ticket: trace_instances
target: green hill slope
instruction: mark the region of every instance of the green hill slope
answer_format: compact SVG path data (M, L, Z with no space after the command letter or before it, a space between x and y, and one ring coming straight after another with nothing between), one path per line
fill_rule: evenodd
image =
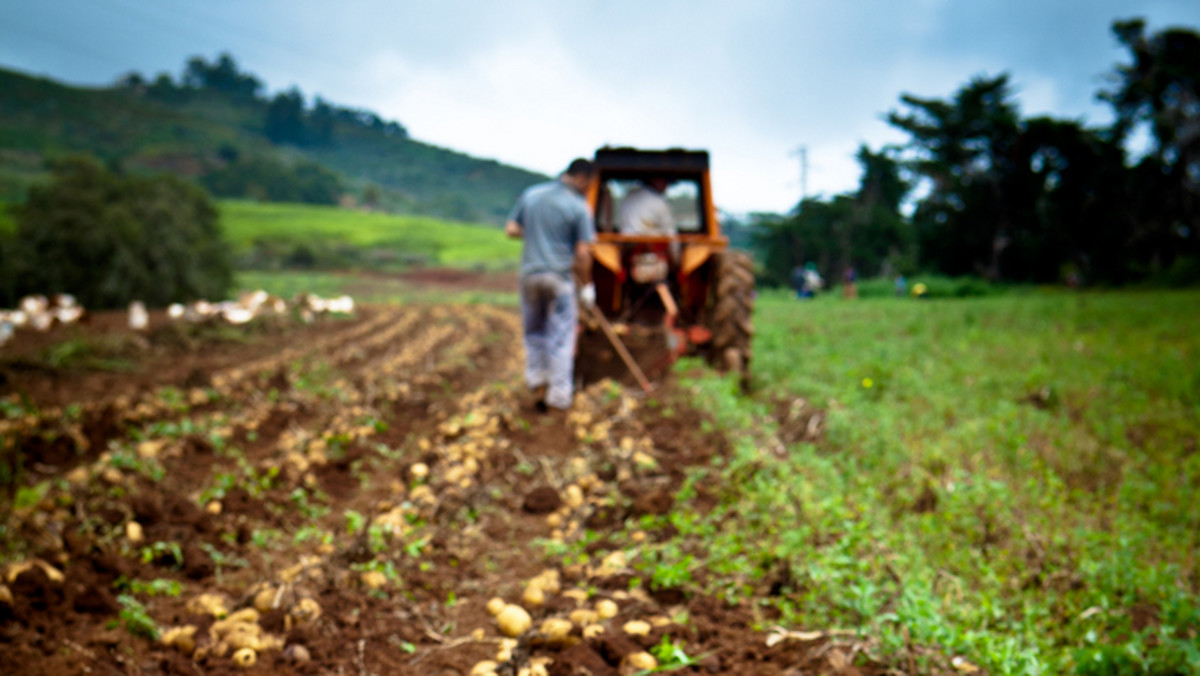
M91 153L128 171L168 171L204 182L209 175L240 162L247 165L284 168L271 175L256 176L248 194L264 197L277 193L271 183L288 178L281 174L317 165L337 175L343 199L373 201L386 210L498 224L521 189L546 177L528 171L411 140L396 123L384 123L370 112L331 108L337 114L327 119L321 143L275 144L267 136L267 122L271 100L231 95L209 88L179 85L164 92L140 82L104 88L74 87L0 68L0 200L20 201L31 184L44 176L46 161L67 153Z
M431 217L368 213L319 205L269 204L230 200L219 204L222 227L226 237L234 247L240 266L245 269L365 267L383 269L412 265L480 266L492 269L515 268L520 255L520 242L508 238L499 229L439 220Z

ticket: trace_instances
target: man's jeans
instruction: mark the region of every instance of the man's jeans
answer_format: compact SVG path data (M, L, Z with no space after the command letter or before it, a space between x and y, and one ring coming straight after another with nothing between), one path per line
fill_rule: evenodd
M526 355L525 381L530 388L548 386L545 403L560 410L571 406L573 390L573 369L577 316L577 310L573 284L569 279L554 273L534 273L521 278L521 297Z

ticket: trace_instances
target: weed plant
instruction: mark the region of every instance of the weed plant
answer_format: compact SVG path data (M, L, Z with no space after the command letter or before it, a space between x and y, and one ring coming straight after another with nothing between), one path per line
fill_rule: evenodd
M736 600L764 590L785 624L806 629L856 629L877 639L880 654L900 655L910 644L934 649L913 656L928 669L936 656L961 656L995 674L1200 673L1200 452L1200 294L1193 292L1010 295L966 300L875 299L798 301L781 293L761 296L756 317L754 395L741 395L733 381L710 375L684 376L691 395L733 438L733 456L719 468L725 482L720 505L706 516L671 514L680 535L641 558L648 574L680 565L684 552L706 551L690 567L708 570L709 590ZM781 410L799 398L822 417L818 439L782 447L772 442ZM696 373L695 364L683 363L683 373Z

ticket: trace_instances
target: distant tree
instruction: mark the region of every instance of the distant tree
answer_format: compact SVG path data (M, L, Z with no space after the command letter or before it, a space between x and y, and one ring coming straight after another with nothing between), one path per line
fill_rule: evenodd
M315 163L301 162L291 166L267 158L243 158L232 162L203 176L200 182L212 193L220 197L235 197L277 202L298 202L318 204L336 204L344 188L339 175Z
M145 89L147 85L145 78L139 73L135 71L131 71L118 79L115 84L116 87L126 89L134 90L139 92Z
M888 151L874 152L863 146L857 156L863 170L859 189L854 193L839 195L830 200L806 199L788 217L755 216L749 225L755 247L759 251L766 283L788 285L793 268L813 262L825 278L836 279L845 267L853 266L863 275L875 275L887 270L910 271L916 261L912 229L900 213L900 206L909 188L901 175L901 165Z
M168 73L160 73L150 85L146 88L146 93L149 98L166 103L180 103L186 101L189 95L189 91L184 88L178 87Z
M13 253L13 290L14 294L71 292L86 306L96 308L120 307L135 299L159 306L175 301L223 297L232 283L231 256L219 230L217 212L202 189L174 176L124 177L109 171L93 160L77 158L58 163L53 169L51 183L31 189L27 202L17 210L17 236Z
M288 91L277 94L271 101L266 113L265 134L273 143L300 145L304 143L305 139L304 100L302 95L298 89L294 87Z
M911 145L916 156L910 165L931 183L929 195L919 203L914 219L924 262L952 275L979 274L991 279L1000 278L1000 255L1011 241L1012 228L1023 216L1007 191L1011 187L1010 176L1021 169L1012 162L1012 150L1018 140L1020 118L1012 97L1007 73L992 78L975 77L948 101L920 98L906 94L900 98L910 111L888 113L888 122L912 135Z
M308 116L306 126L305 141L308 145L325 146L330 145L333 139L335 116L333 107L321 98L317 97L312 111Z
M1143 19L1114 22L1113 32L1130 53L1133 62L1116 66L1111 89L1101 92L1100 97L1111 104L1116 115L1112 133L1117 141L1123 141L1140 125L1148 126L1154 141L1152 149L1134 170L1140 199L1138 226L1129 243L1130 251L1153 267L1166 266L1177 255L1200 256L1200 36L1193 30L1172 28L1147 36Z
M232 56L227 53L222 53L214 64L209 65L202 57L194 57L188 60L183 79L183 84L188 87L213 91L222 93L232 99L245 101L257 98L263 86L261 81L250 74L241 72Z
M370 184L364 189L363 196L363 203L370 208L374 208L378 207L382 196L379 186L375 184Z

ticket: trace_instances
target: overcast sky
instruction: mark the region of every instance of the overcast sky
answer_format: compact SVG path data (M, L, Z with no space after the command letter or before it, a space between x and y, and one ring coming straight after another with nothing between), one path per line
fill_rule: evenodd
M855 188L859 172L852 155L863 142L874 148L905 139L880 119L905 92L925 97L947 97L974 75L1010 72L1024 114L1050 114L1102 125L1110 116L1094 96L1115 64L1127 59L1109 31L1113 19L1142 16L1153 31L1172 25L1200 28L1200 0L740 0L736 2L585 0L566 1L238 0L1 0L0 5L0 65L76 84L106 85L127 71L179 74L187 57L229 52L273 92L293 86L341 105L366 108L406 126L415 139L551 174L603 144L710 149L716 199L732 211L788 211L801 197L800 162L795 149L808 148L808 195L830 195Z

